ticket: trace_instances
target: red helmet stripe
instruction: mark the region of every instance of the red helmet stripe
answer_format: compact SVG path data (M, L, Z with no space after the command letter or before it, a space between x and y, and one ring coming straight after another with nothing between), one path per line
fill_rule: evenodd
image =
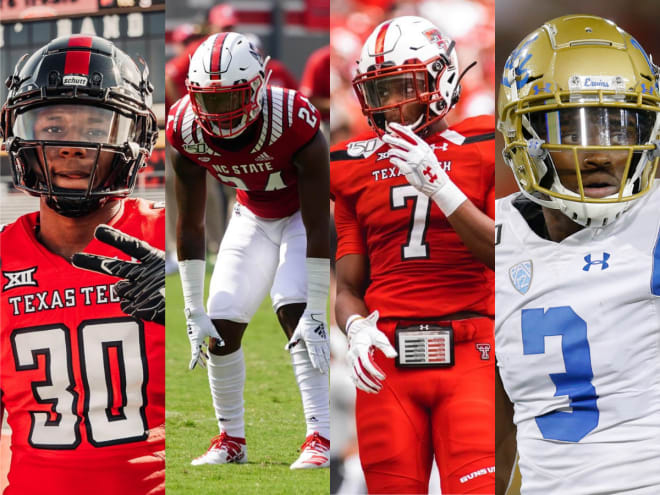
M382 25L377 35L375 46L376 63L381 65L384 61L384 54L383 56L385 40L386 33L388 28L391 23L391 21Z
M65 62L64 74L77 74L88 75L91 54L91 50L69 50L66 55ZM71 48L75 47L92 48L92 38L88 36L74 36L69 39L68 47Z
M211 53L211 57L210 70L211 74L210 79L215 80L220 79L220 74L213 74L220 72L220 62L222 51L222 47L226 38L227 34L225 31L225 33L221 33L216 37Z

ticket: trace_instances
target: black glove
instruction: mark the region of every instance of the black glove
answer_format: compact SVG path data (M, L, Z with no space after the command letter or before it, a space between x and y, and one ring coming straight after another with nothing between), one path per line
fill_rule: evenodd
M73 265L77 267L124 279L115 284L115 294L121 299L120 304L121 310L125 313L136 318L165 325L165 253L143 241L103 224L97 227L94 235L99 241L114 247L140 261L140 263L125 261L93 254L75 253L72 259Z

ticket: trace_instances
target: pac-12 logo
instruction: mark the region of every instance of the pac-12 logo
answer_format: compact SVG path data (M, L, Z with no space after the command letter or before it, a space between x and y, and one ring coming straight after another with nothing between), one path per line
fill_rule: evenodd
M29 286L38 286L37 282L34 278L34 274L37 270L37 266L35 266L24 270L16 271L3 271L2 273L7 281L3 287L4 291L20 287Z

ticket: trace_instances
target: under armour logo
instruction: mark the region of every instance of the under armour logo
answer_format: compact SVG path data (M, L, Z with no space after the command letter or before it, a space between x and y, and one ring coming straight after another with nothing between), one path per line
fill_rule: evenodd
M429 181L430 183L434 183L437 179L437 175L433 174L430 166L428 166L423 172L423 174L429 177Z
M606 252L603 252L603 259L597 259L592 261L592 254L585 255L584 259L587 264L583 267L583 271L589 271L592 265L600 265L602 270L608 269L609 265L607 262L610 257L610 254Z
M37 282L34 278L34 274L37 270L37 266L35 266L24 270L16 271L3 271L3 276L7 279L7 283L3 286L3 290L7 290L19 287L28 286L38 286Z
M427 324L420 324L419 327L420 330L429 330L429 325Z
M480 351L481 355L481 360L489 360L490 356L490 351L491 347L490 344L486 343L476 343L475 346L478 351Z
M440 145L436 144L432 144L430 148L434 150L447 151L448 147L448 143L445 142Z

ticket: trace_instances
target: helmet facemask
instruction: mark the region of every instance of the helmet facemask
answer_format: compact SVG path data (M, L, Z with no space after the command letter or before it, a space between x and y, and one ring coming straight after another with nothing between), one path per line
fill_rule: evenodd
M54 104L28 108L16 114L13 124L13 137L8 144L7 150L14 164L13 176L16 187L32 195L45 197L47 205L62 215L70 217L83 216L99 208L110 199L127 196L133 189L137 175L136 167L140 157L139 147L136 142L136 132L135 119L111 109L86 105Z
M208 133L223 138L235 138L259 118L262 107L261 97L263 96L264 80L260 75L249 81L236 84L225 88L219 84L204 87L188 82L187 87L190 94L190 100L199 125Z
M415 63L404 66L387 67L371 70L358 76L353 80L353 85L363 110L371 125L382 135L387 131L387 122L397 122L420 130L422 125L426 127L446 115L447 106L435 89L435 83L431 78L425 64ZM431 112L431 103L433 103L439 112Z
M640 108L637 102L626 101L624 96L573 95L558 105L546 100L544 107L532 105L518 112L520 138L509 143L504 150L505 159L518 171L515 175L524 194L543 206L560 210L573 221L584 226L602 226L616 219L630 206L631 202L647 192L651 187L657 166L657 149L653 140L660 131L657 107ZM516 165L512 164L511 156L517 156Z

